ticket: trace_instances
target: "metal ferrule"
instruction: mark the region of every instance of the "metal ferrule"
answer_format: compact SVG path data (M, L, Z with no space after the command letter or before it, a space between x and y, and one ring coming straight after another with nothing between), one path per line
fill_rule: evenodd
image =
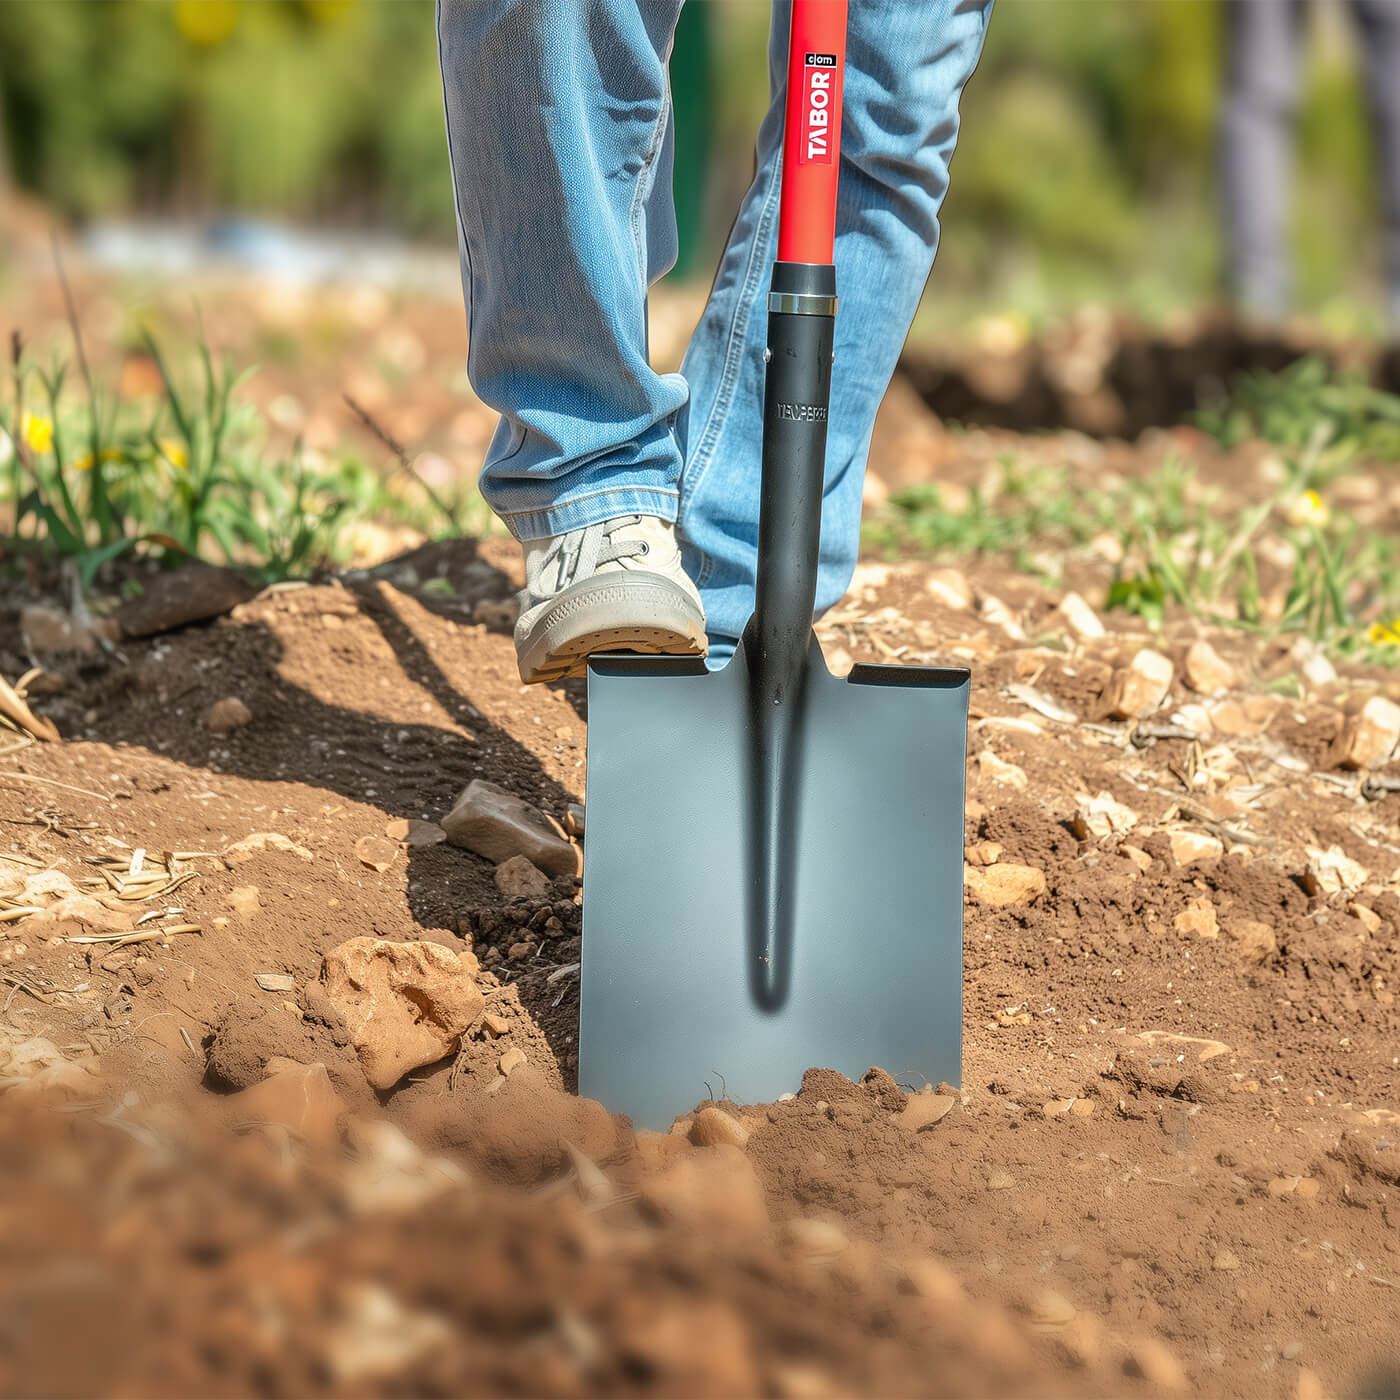
M817 295L787 292L769 291L767 301L767 308L770 313L808 315L832 317L836 315L838 300L836 296Z

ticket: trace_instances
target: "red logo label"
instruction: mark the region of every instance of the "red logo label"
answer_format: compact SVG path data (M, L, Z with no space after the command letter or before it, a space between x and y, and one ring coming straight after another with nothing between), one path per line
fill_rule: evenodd
M803 77L803 109L799 164L832 164L833 135L831 128L836 86L836 57L832 54L807 53L804 58Z

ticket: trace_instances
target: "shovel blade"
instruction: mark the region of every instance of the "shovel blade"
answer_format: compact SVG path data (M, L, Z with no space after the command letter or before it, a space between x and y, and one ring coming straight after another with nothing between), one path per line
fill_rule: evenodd
M590 660L587 802L579 1068L580 1091L647 1127L662 1127L712 1092L743 1102L765 1101L797 1089L808 1066L831 1067L855 1079L874 1064L911 1083L961 1080L963 802L969 678L967 670L859 666L845 680L831 676L814 644L807 670L800 769L787 813L795 822L784 886L792 907L790 959L779 1004L757 994L752 968L753 854L745 820L752 784L750 690L743 646L722 672L686 659L610 656Z

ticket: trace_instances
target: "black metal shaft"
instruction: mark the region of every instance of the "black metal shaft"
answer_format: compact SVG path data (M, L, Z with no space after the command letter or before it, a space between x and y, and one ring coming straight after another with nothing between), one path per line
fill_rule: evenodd
M814 644L812 622L816 590L834 331L835 278L834 267L777 262L774 267L768 326L760 516L755 609L743 642L749 677L748 916L751 986L756 1005L773 1013L784 1007L793 974L794 881L799 847L800 782L806 713L805 694Z

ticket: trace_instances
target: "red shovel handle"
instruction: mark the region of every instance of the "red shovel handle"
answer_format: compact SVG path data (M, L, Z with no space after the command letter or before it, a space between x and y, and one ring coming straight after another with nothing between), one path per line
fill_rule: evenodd
M832 264L833 255L848 0L792 0L784 154L777 254L778 261L814 264Z

